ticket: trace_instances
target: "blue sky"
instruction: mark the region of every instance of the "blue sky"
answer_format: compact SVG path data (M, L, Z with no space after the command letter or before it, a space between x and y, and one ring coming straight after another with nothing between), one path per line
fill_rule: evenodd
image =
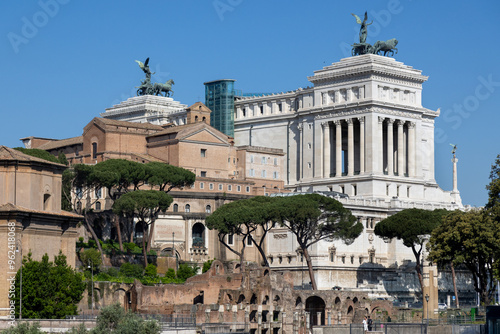
M149 58L154 81L175 80L173 98L187 105L204 100L203 82L223 78L236 79L236 88L246 92L280 92L308 86L307 75L348 55L349 45L356 41L359 28L351 14L362 15L366 9L374 23L369 28L367 42L397 38L399 51L395 59L422 71L430 78L423 86L423 106L435 110L441 107L441 116L436 121L436 179L443 189L452 190L451 143L458 145L457 153L459 181L458 186L465 204L483 206L487 199L486 186L491 165L500 150L500 110L500 75L498 58L500 47L496 18L500 12L500 2L495 0L483 1L380 0L320 1L210 0L130 1L28 0L0 2L0 41L0 107L2 118L0 145L21 146L20 137L33 136L61 139L81 135L83 127L107 108L133 95L144 74L133 60Z

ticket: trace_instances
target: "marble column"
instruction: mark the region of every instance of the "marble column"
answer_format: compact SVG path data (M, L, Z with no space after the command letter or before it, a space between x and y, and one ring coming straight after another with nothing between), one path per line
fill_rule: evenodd
M299 173L301 179L302 179L304 175L303 174L304 167L303 164L304 148L303 129L303 125L304 124L300 123L297 125L299 132L299 148L300 146L299 153L299 166L300 170Z
M452 162L453 164L453 178L452 180L453 184L453 188L452 192L454 193L458 193L458 184L457 169L457 165L458 159L457 159L455 154L453 154Z
M360 151L359 155L360 157L360 175L364 174L365 170L365 123L365 119L364 117L360 117L358 118L360 125L360 137L359 141Z
M415 129L416 123L414 122L409 122L408 127L408 176L410 177L414 177L415 175L415 153L416 149L415 144Z
M404 164L405 160L404 151L403 146L404 148L404 138L403 133L404 121L398 119L397 123L398 129L397 133L398 137L397 152L398 162L397 171L399 176L402 177L404 176Z
M394 163L393 158L394 158L393 137L393 124L395 120L393 119L388 119L387 122L387 159L388 171L388 175L392 176L394 173Z
M383 174L384 170L384 152L383 129L383 125L385 118L379 116L378 119L378 123L379 127L378 129L380 136L380 140L379 145L380 151L378 159L379 163L378 165L379 167L378 172ZM377 159L376 155L372 158Z
M334 121L336 128L336 177L341 177L342 175L342 131L341 120L336 120L338 121Z
M330 166L331 156L330 135L330 127L329 122L324 122L322 123L323 131L323 177L325 178L329 178L330 176Z
M354 174L354 137L353 124L353 120L352 118L345 120L347 121L348 129L348 176L353 176Z

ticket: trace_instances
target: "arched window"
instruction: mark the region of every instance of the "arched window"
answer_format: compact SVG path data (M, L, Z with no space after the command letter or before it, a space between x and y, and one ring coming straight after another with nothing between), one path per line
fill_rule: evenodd
M178 204L174 204L173 207L173 212L178 212L179 207Z
M97 210L101 210L101 202L97 201L95 204L95 209Z
M206 213L211 213L211 205L206 205Z
M95 193L97 199L100 199L102 196L102 188L100 187L98 188L96 188Z
M51 197L50 194L44 194L43 208L45 211L49 211L51 209L50 206L50 201Z
M97 159L97 143L95 142L93 143L92 144L92 159Z
M187 204L185 206L185 212L189 213L190 211L190 206L191 205Z

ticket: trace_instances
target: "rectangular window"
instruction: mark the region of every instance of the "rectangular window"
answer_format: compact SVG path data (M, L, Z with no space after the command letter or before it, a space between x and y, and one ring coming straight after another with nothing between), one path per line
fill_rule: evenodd
M228 234L227 237L227 244L229 245L233 245L234 243L234 238L233 234Z
M212 183L209 184L209 189L212 190L214 189L214 184Z
M252 246L253 245L252 240L250 237L247 237L247 246Z
M237 191L240 192L241 191L241 187L239 184L237 187Z
M264 110L263 106L260 106L260 114L263 115L264 114Z
M282 112L282 104L280 103L279 102L278 107L279 112Z
M278 158L274 158L274 166L277 166L278 164Z
M249 193L250 192L250 188L248 185L246 188L246 192Z
M200 182L200 189L204 189L204 183L202 182Z
M254 157L252 154L250 157L250 163L254 163Z
M249 174L249 176L253 177L254 175L255 177L255 170L254 169L250 169Z
M201 171L200 173L200 177L206 177L207 176L207 172L205 171Z
M228 187L227 185L228 191L232 191L232 185L228 185Z
M219 183L218 188L221 192L223 189L223 185L221 184L220 185Z
M273 179L278 179L278 173L279 172L275 171L273 173Z
M264 164L266 164L266 158L264 157L261 158L261 163Z
M266 170L262 170L261 175L261 177L266 178L264 177L268 177L267 176Z
M200 153L202 158L206 157L206 149L201 149Z

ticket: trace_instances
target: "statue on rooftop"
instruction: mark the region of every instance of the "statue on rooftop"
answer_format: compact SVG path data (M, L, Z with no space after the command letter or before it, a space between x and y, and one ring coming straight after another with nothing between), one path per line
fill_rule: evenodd
M372 24L374 22L367 23L368 15L367 17L367 13L365 10L364 19L362 22L361 20L358 16L352 13L351 15L352 15L356 18L356 22L361 25L359 35L361 45L362 44L366 42L367 34L367 26Z
M362 55L367 54L378 54L379 56L382 51L384 56L388 55L392 56L398 51L396 47L398 42L395 38L385 41L377 41L373 46L366 42L367 36L367 27L373 23L373 21L367 23L368 19L367 11L365 12L363 21L356 14L351 14L356 18L356 22L361 25L360 26L359 38L360 42L352 45L352 56Z
M168 97L171 93L173 95L172 86L174 83L173 79L168 80L165 84L161 83L151 83L151 75L156 73L151 73L149 66L149 56L143 64L141 61L135 60L138 64L141 69L145 73L146 77L145 79L141 81L141 85L137 87L137 96L148 95L159 95L163 96L162 93L165 93L164 97Z

